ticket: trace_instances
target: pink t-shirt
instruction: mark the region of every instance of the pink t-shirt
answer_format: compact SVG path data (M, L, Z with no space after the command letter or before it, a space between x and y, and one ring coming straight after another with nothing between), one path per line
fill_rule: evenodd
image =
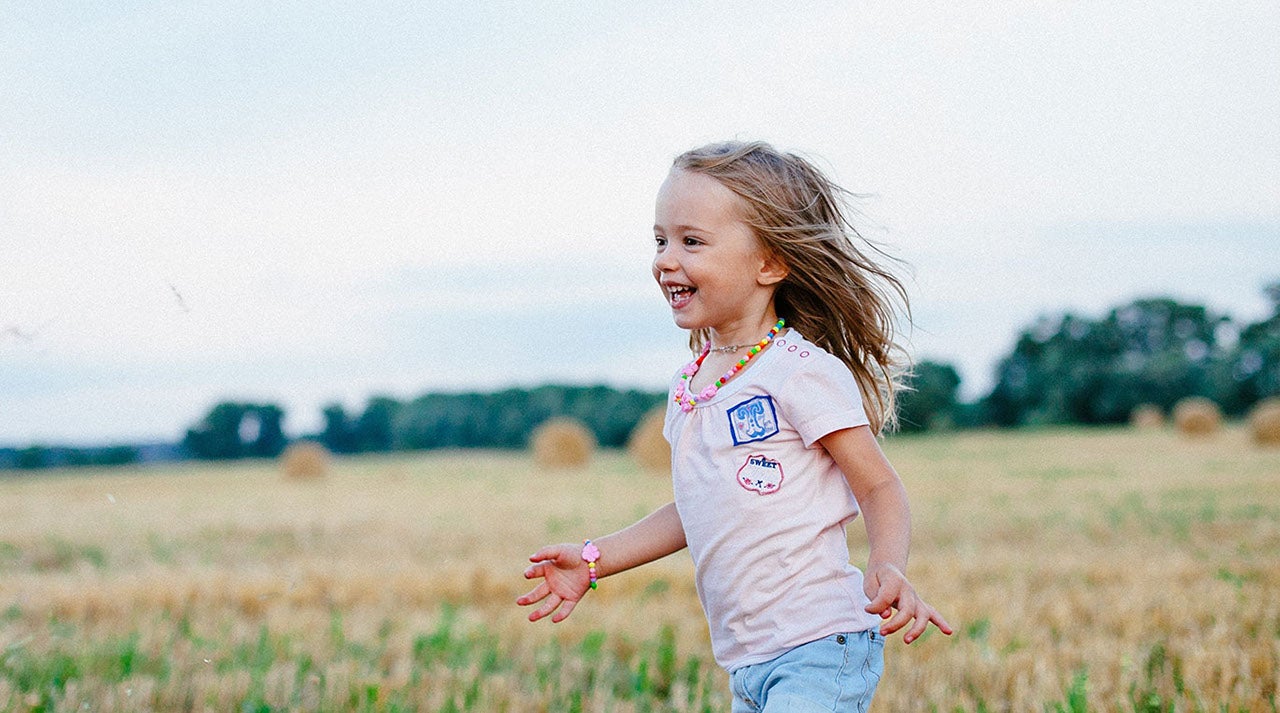
M669 400L663 433L672 445L675 500L695 567L697 590L709 624L714 657L725 670L770 660L794 647L834 633L866 630L878 625L880 617L867 613L862 572L850 563L845 526L859 514L858 505L840 468L817 441L833 431L869 424L855 379L843 363L791 329L706 402L700 402L689 414ZM681 382L677 373L671 389Z

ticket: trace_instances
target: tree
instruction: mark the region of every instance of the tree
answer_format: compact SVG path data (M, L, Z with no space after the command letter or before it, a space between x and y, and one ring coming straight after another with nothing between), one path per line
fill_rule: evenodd
M903 390L898 398L898 417L899 429L903 432L917 432L929 429L944 428L956 424L957 394L961 379L953 365L927 361L917 363L907 381L908 388Z
M495 393L431 393L423 395L397 409L394 420L394 440L399 447L418 449L453 447L519 448L525 446L528 435L539 425L551 417L568 416L583 421L603 446L622 446L644 413L663 401L664 395L633 390L620 391L607 386L580 386L546 385L529 390L509 389Z
M33 444L19 451L16 460L16 467L20 469L38 469L46 467L50 465L48 461L48 449L40 445Z
M332 403L323 407L324 428L320 436L321 443L329 450L334 453L353 453L359 450L360 445L359 440L360 436L357 423L350 419L341 404Z
M1226 412L1234 414L1244 413L1260 400L1280 394L1280 280L1269 285L1263 290L1271 304L1271 315L1255 323L1247 325L1240 330L1235 347L1221 362L1216 374L1222 397L1220 402Z
M139 458L139 451L137 447L126 445L116 445L98 449L93 458L93 463L97 465L113 466L118 465L124 465L136 462Z
M356 425L359 447L363 451L387 451L396 446L395 433L395 422L402 404L393 398L382 396L374 396L368 402Z
M246 409L243 404L223 402L215 405L199 424L187 430L182 444L194 457L202 459L230 459L244 457L244 448L241 439L241 425Z
M287 438L284 434L283 429L284 410L275 404L249 406L248 410L257 420L257 435L247 446L248 454L255 457L276 457L283 451L287 444Z
M1220 328L1230 320L1198 305L1188 305L1166 298L1141 299L1110 311L1102 320L1092 320L1069 313L1058 319L1043 318L1020 334L1012 352L998 364L996 385L984 400L985 410L998 425L1058 423L1124 423L1135 406L1149 402L1167 409L1186 395L1213 396L1213 363L1223 355L1218 340Z
M184 447L192 456L202 459L232 459L250 456L263 457L274 457L282 451L287 441L283 431L284 410L273 404L260 405L230 402L221 402L213 407L210 411L196 426L188 429L183 440Z

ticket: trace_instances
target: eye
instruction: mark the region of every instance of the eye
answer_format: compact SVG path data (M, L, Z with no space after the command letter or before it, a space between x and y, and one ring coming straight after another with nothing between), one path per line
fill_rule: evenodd
M695 237L691 236L685 236L683 239L683 244L690 247L700 245L704 242Z
M667 242L666 238L662 236L655 236L654 238L655 244L657 248L662 248L666 246Z

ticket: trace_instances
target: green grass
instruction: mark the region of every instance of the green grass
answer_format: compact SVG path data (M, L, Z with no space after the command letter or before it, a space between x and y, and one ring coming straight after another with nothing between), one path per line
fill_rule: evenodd
M185 622L177 622L164 648L147 650L138 634L98 638L53 621L44 632L55 644L39 652L21 640L0 651L0 676L20 694L21 706L11 705L5 710L54 711L94 704L73 696L69 683L90 678L109 686L145 680L164 686L191 674L164 653L187 641L205 665L225 679L244 675L250 683L242 695L217 699L220 709L244 711L427 711L452 712L524 710L512 691L526 691L539 701L540 710L590 712L602 697L630 711L725 711L727 702L719 670L703 653L680 651L672 627L661 626L652 637L638 641L596 629L573 641L550 640L530 652L509 644L487 626L463 624L453 607L444 606L434 628L412 634L412 675L406 686L392 687L380 682L389 676L384 663L395 624L386 620L372 639L352 639L345 630L341 613L334 609L328 634L335 654L323 664L296 645L290 632L274 632L264 624L247 640L197 636ZM1217 709L1197 704L1190 708L1175 706L1175 700L1195 699L1183 680L1181 661L1159 642L1148 647L1140 677L1126 694L1133 713L1209 712ZM1045 704L1046 713L1085 713L1090 668L1080 667L1059 699ZM363 679L337 691L327 686L325 669L347 665ZM961 636L985 643L992 623L984 619L968 623ZM976 703L947 709L956 713L996 710L974 686L969 690ZM1171 679L1177 699L1163 697L1158 682ZM495 677L505 682L501 688L484 684ZM427 698L436 702L431 708L421 707Z
M321 663L295 643L295 634L261 625L252 637L237 639L225 631L221 637L198 636L186 621L175 622L161 647L143 647L140 634L100 637L54 621L42 632L52 644L38 650L28 641L17 641L0 652L0 678L17 691L20 707L11 700L5 710L54 711L94 705L94 700L76 698L71 683L90 679L107 688L145 680L160 688L182 685L182 679L193 674L191 667L204 667L229 681L240 675L250 683L242 695L218 698L218 709L248 711L306 710L329 711L473 711L524 710L520 692L527 692L546 711L591 711L602 696L645 711L720 711L726 704L719 669L703 652L680 652L671 626L660 627L652 638L638 642L594 629L577 641L549 640L531 651L508 643L486 626L461 623L454 607L444 606L435 628L411 634L412 677L401 686L388 686L388 644L397 624L387 620L371 639L353 638L345 629L341 612L334 609L328 633L333 654ZM354 681L338 691L327 685L326 672L337 668L355 672ZM192 651L194 656L175 662L168 651ZM500 688L484 684L495 678L505 682ZM424 710L427 699L435 704Z

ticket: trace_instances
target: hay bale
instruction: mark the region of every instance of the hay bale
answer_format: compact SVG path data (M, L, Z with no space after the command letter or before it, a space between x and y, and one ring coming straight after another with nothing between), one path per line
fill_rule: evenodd
M1130 425L1134 428L1141 430L1151 430L1163 428L1165 420L1163 412L1158 406L1151 404L1143 404L1134 408L1130 416Z
M553 469L583 467L588 464L596 447L596 439L589 429L578 420L570 418L554 418L546 421L536 428L530 439L530 445L535 463L542 468Z
M662 432L665 418L665 408L659 407L648 412L638 423L630 435L628 443L628 453L639 466L646 470L669 474L671 466L671 449Z
M1222 418L1219 408L1213 401L1203 397L1188 397L1178 401L1173 410L1173 419L1179 433L1191 437L1205 437L1216 433L1221 426Z
M1280 446L1280 397L1271 397L1260 402L1251 410L1249 418L1250 429L1253 441L1260 446Z
M286 479L307 480L313 480L325 477L328 473L330 462L330 453L323 445L314 441L304 440L292 443L283 451L278 460L282 474Z

